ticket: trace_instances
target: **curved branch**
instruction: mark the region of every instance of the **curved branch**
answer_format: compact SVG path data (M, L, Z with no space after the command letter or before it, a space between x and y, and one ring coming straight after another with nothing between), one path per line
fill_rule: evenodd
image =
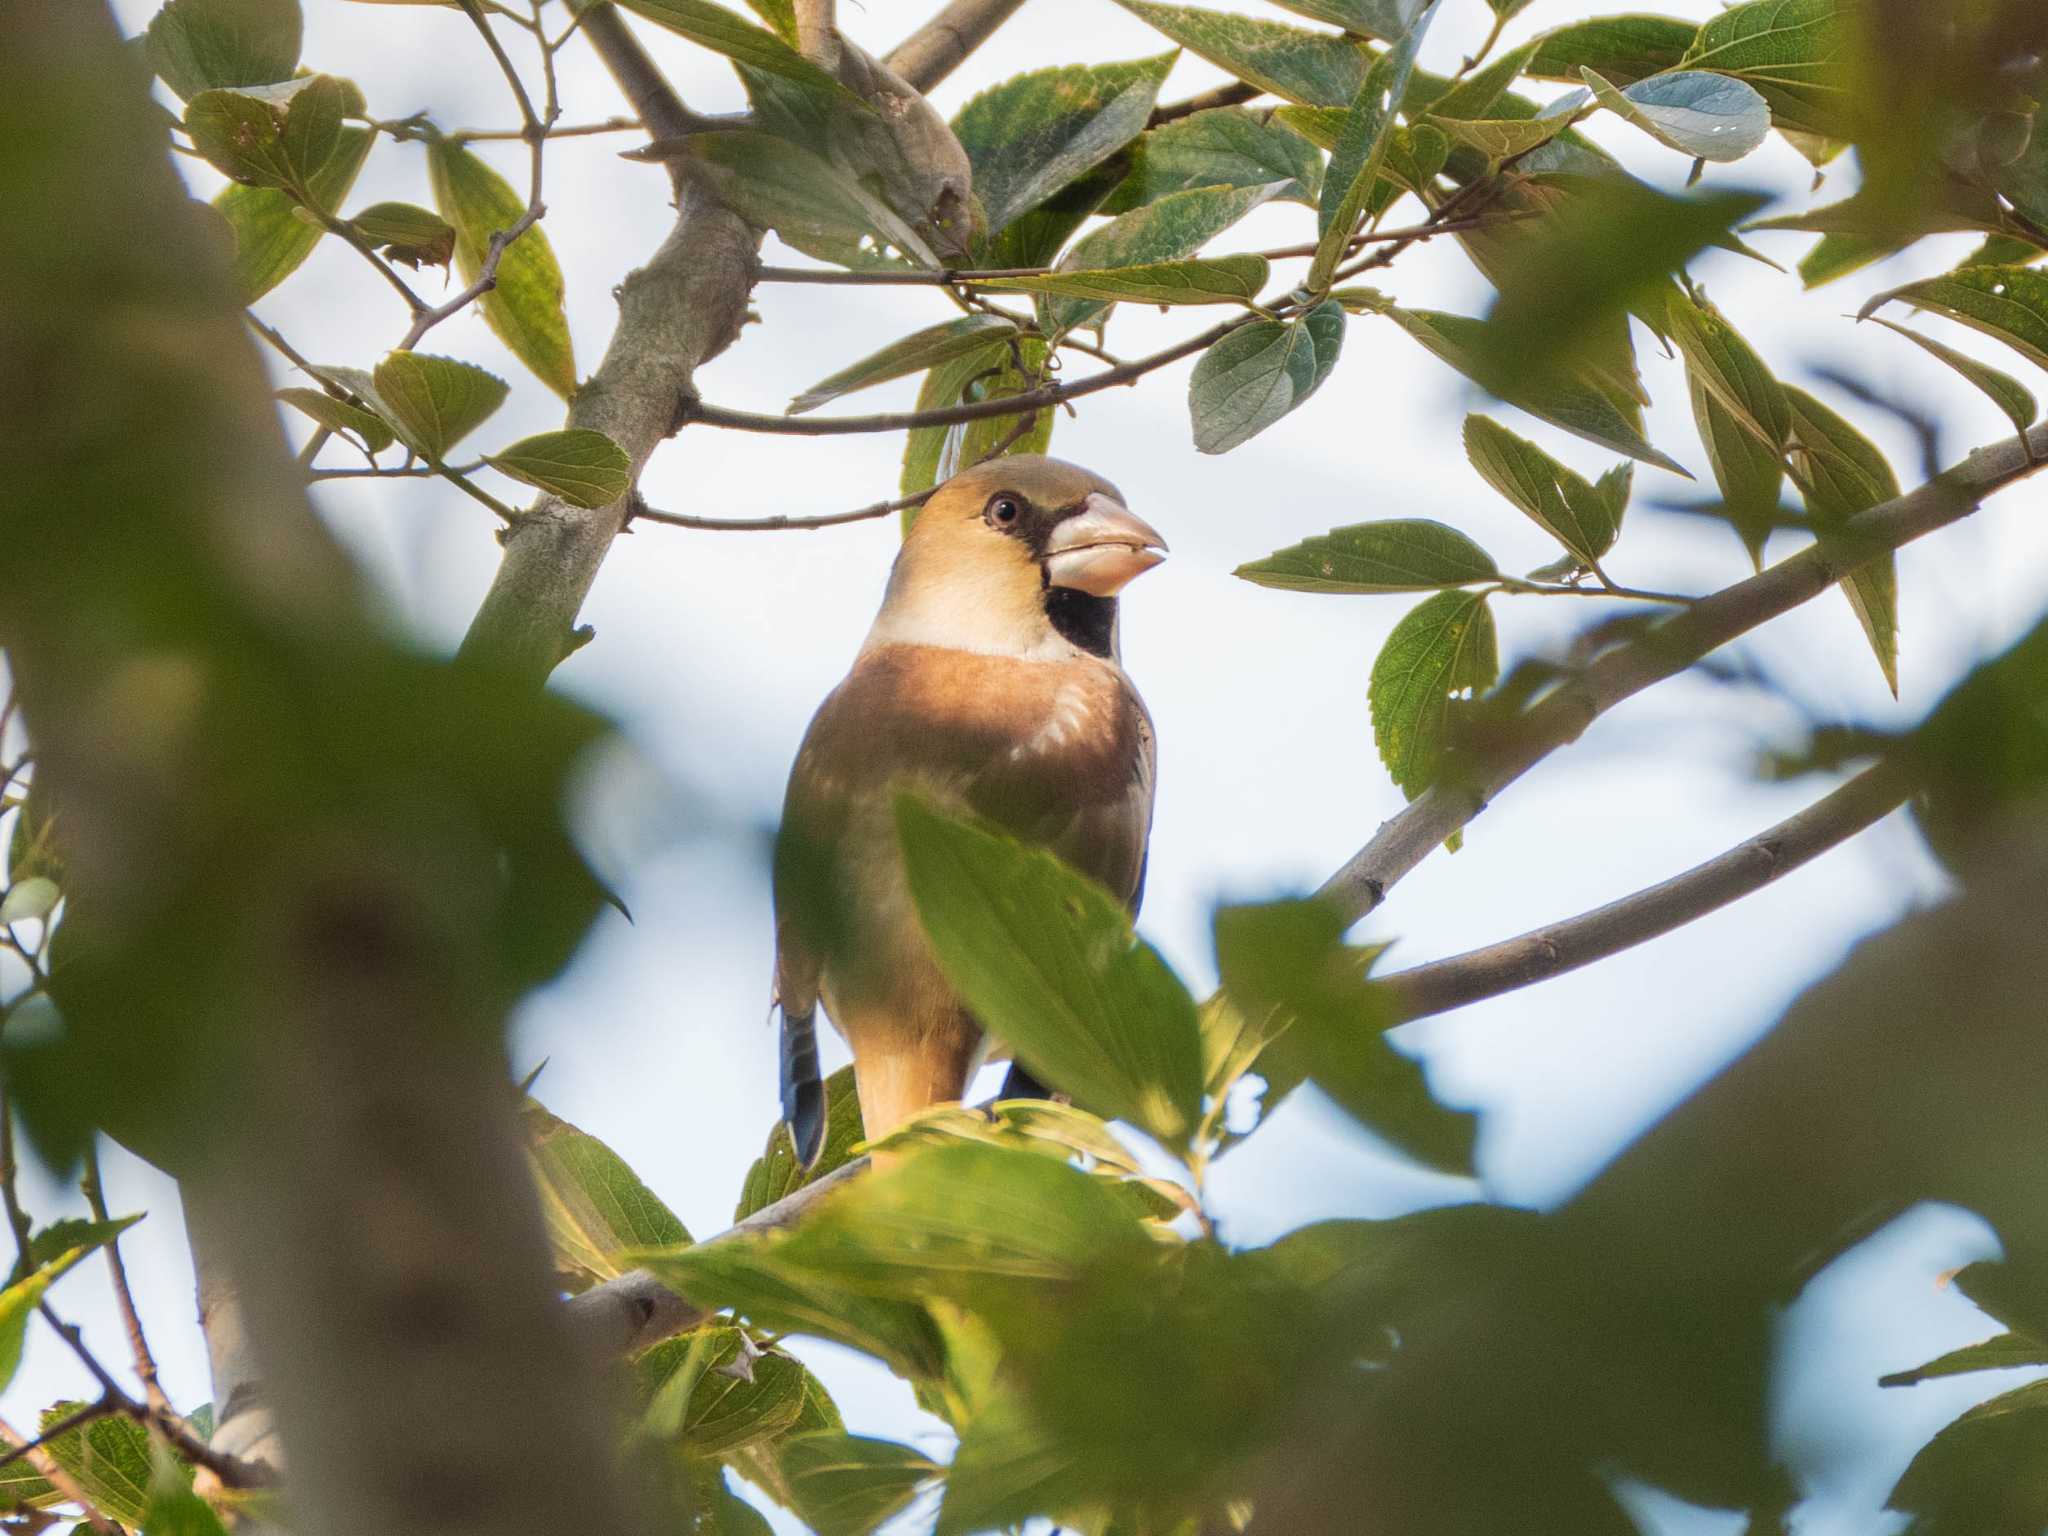
M929 92L980 46L1005 21L1020 8L1024 0L952 0L941 11L885 55L881 62L921 93Z
M1379 906L1391 886L1484 809L1493 797L1624 699L1688 668L1721 646L1804 603L1864 562L1961 519L1990 494L2048 466L2048 423L2023 436L1972 452L1963 462L1908 494L1856 514L1831 538L1693 604L1630 644L1607 653L1528 710L1496 745L1469 759L1389 820L1318 892L1355 921Z
M1404 1021L1449 1011L1558 976L1670 932L1766 886L1873 825L1904 803L1917 786L1912 774L1888 760L1861 773L1809 807L1691 870L1585 913L1476 950L1390 974L1381 980L1394 999L1396 1019Z

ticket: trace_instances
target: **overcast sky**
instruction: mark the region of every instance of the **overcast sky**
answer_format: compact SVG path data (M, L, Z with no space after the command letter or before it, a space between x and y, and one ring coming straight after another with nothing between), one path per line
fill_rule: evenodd
M699 1236L720 1230L776 1110L765 839L807 717L847 666L872 616L897 538L890 519L816 534L717 534L645 526L616 546L584 611L597 639L558 671L557 684L611 713L631 743L595 769L586 826L636 919L607 916L570 973L525 1008L512 1043L517 1070L548 1060L537 1095L621 1152ZM1312 403L1220 460L1191 448L1184 364L1082 403L1051 449L1108 475L1172 542L1173 558L1126 596L1125 661L1159 724L1161 779L1143 931L1198 990L1214 982L1208 917L1216 901L1305 891L1330 874L1400 803L1371 746L1365 677L1382 638L1414 600L1264 592L1232 577L1234 566L1336 524L1405 515L1459 526L1515 571L1547 562L1553 547L1466 466L1458 441L1463 412L1482 407L1590 476L1613 462L1608 454L1482 398L1388 323L1355 317L1337 371ZM2029 484L1901 555L1901 701L1892 702L1845 601L1830 593L1737 648L1799 706L1686 679L1625 704L1499 799L1456 855L1431 857L1360 933L1398 939L1404 965L1492 941L1662 879L1765 828L1828 787L1756 783L1753 754L1812 713L1894 727L1915 721L1973 659L2008 642L2048 607L2048 490ZM1483 1194L1525 1204L1560 1200L1651 1119L1742 1048L1856 940L1944 890L1914 832L1897 816L1752 899L1591 970L1404 1030L1443 1098L1480 1110ZM1959 1211L1926 1210L1886 1230L1819 1278L1786 1318L1784 1444L1815 1496L1807 1536L1886 1528L1874 1510L1916 1445L1968 1403L2023 1378L1976 1376L1883 1393L1874 1378L1991 1331L1937 1276L1994 1248L1984 1224ZM1846 321L1865 295L1952 263L1974 242L1955 236L1804 297L1795 278L1717 251L1694 265L1710 294L1793 383L1830 363L1936 412L1948 459L2006 429L1995 409L1901 339ZM1214 1176L1225 1237L1254 1244L1318 1216L1384 1216L1482 1191L1404 1164L1305 1092ZM499 553L487 515L443 486L349 484L320 494L333 526L372 572L397 625L437 650L454 645L489 581ZM770 438L692 430L657 452L643 485L652 505L721 516L833 512L894 494L901 437ZM447 128L515 123L505 89L456 11L307 0L307 63L360 81L382 117L430 108ZM741 342L698 376L708 400L764 412L856 357L953 311L933 292L764 285ZM610 290L669 226L662 173L615 158L628 139L567 140L550 151L547 229L566 272L579 372L594 370L616 314ZM187 1408L209 1395L173 1187L119 1153L106 1169L115 1207L151 1213L126 1242L169 1390ZM404 317L354 254L332 240L258 310L313 359L366 367L404 331ZM936 94L949 115L975 91L1030 67L1154 56L1168 45L1108 0L1035 0ZM1729 531L1648 507L1691 488L1639 466L1634 509L1609 571L1625 584L1704 593L1748 572ZM836 1349L804 1347L857 1429L947 1444L887 1374ZM559 424L560 407L471 315L443 327L430 343L512 379L514 398L476 441L488 446ZM1479 313L1489 293L1447 241L1404 258L1383 284L1408 303ZM1505 663L1550 648L1605 609L1596 603L1531 598L1496 603ZM1653 440L1705 477L1680 371L1639 334ZM88 1382L41 1328L1 1408L17 1424ZM743 100L722 60L641 28L693 107L726 111ZM430 199L417 145L375 150L349 204ZM1707 182L1802 197L1812 171L1777 139ZM622 109L595 60L574 49L563 56L565 123ZM926 4L848 2L843 23L876 53L916 26ZM1308 211L1279 204L1256 212L1212 249L1255 249L1310 237ZM1687 164L1608 117L1591 130L1641 174L1675 188ZM1448 70L1485 29L1483 0L1449 0L1423 63ZM1210 322L1125 309L1111 323L1112 348L1137 356ZM96 1265L56 1298L117 1356L119 1333ZM1906 484L1919 479L1919 446L1890 419L1820 388L1889 451ZM1647 1495L1637 1511L1657 1531L1733 1528ZM1509 28L1508 42L1583 12L1540 0ZM2022 365L1972 334L1929 321L1945 340L2016 372ZM1183 57L1164 93L1179 98L1222 77ZM849 401L848 410L908 408L915 380ZM1811 236L1764 234L1754 243L1790 266ZM147 24L150 0L116 0L130 31ZM1668 0L1665 12L1705 17L1708 0ZM39 1215L60 1202L31 1175ZM493 156L523 186L517 151Z

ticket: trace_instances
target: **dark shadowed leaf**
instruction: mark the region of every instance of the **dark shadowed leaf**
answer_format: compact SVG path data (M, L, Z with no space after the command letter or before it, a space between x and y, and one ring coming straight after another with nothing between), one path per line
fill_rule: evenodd
M1191 51L1259 89L1305 105L1345 107L1355 98L1369 62L1359 47L1346 39L1270 21L1195 7L1156 3L1152 0L1116 0L1121 5Z
M392 259L414 267L425 265L447 266L453 258L457 240L455 229L438 215L416 205L400 202L380 202L351 216L350 220L360 235Z
M1622 510L1607 491L1605 480L1599 488L1531 443L1484 416L1475 414L1465 418L1464 441L1468 459L1488 483L1560 542L1579 563L1590 565L1606 553L1618 535Z
M288 79L299 64L303 25L299 0L168 0L148 26L146 48L151 69L180 97L187 100L207 90L269 84Z
M2038 416L2038 405L2032 393L2010 376L1940 342L1877 315L1865 317L1911 340L1923 350L1949 366L1986 395L2007 417L2018 431L2024 432Z
M1172 1146L1185 1146L1201 1111L1201 1062L1193 999L1154 949L1135 937L1122 904L1052 854L944 817L905 797L896 808L910 889L943 971L987 1029L1008 1043L1035 1075L1104 1117L1125 1120Z
M1952 1530L1991 1536L2039 1529L2048 1524L2048 1381L2038 1381L1978 1404L1939 1432L1916 1455L1887 1498L1887 1507L1916 1515L1914 1530L1932 1533Z
M1651 14L1622 14L1563 25L1541 35L1524 70L1531 77L1581 82L1581 69L1590 68L1618 86L1627 86L1643 78L1677 67L1699 31L1695 22Z
M280 190L236 184L225 188L213 203L234 232L233 279L244 301L253 302L288 277L310 254L325 232L320 226L299 216L292 196ZM318 206L332 211L347 196L370 150L375 135L367 128L343 127L338 145L307 188Z
M1770 110L1760 92L1739 80L1705 71L1685 70L1652 76L1622 89L1589 68L1580 72L1600 103L1670 147L1695 158L1727 163L1744 157L1762 144L1771 126Z
M1195 446L1203 453L1226 453L1275 423L1312 395L1332 370L1343 340L1344 310L1332 299L1304 315L1285 321L1259 321L1237 328L1208 349L1197 362L1190 379L1189 402Z
M1263 256L1246 254L1204 259L1155 262L1110 269L1064 270L1040 276L997 279L975 285L994 290L1038 293L1057 298L1079 298L1107 302L1130 301L1161 305L1250 304L1266 284L1271 266Z
M866 1536L909 1504L921 1486L944 1469L914 1448L885 1440L825 1430L787 1437L778 1448L778 1463L794 1509L817 1536Z
M992 343L1001 343L1017 333L1017 325L1005 317L978 313L922 329L837 372L794 397L786 411L792 415L806 412L848 393L941 366L956 359L983 351Z
M1855 513L1896 498L1900 493L1897 479L1880 450L1839 415L1806 392L1789 386L1785 392L1791 412L1791 467L1804 495L1809 516L1825 544L1832 530ZM1866 634L1892 692L1897 695L1897 581L1895 552L1887 550L1858 565L1840 584Z
M1921 1366L1879 1377L1879 1386L1904 1387L1947 1376L1984 1371L2048 1365L2048 1344L2030 1334L2006 1333L1947 1353Z
M2048 273L2022 266L1968 267L1881 293L1865 303L1858 316L1865 319L1886 302L1903 301L1951 318L2009 345L2038 366L2048 369Z
M815 1163L807 1169L796 1154L788 1124L778 1119L762 1155L749 1167L733 1217L736 1223L844 1165L853 1156L853 1148L865 1139L853 1068L849 1065L832 1074L824 1083L827 1120L826 1139Z
M1294 591L1326 593L1378 593L1423 591L1462 586L1495 578L1499 574L1493 558L1458 530L1428 519L1395 519L1336 528L1326 535L1313 536L1261 560L1238 567L1235 574L1258 585Z
M951 125L973 165L974 191L982 203L990 238L1122 149L1143 130L1174 57L1171 53L1154 58L1096 66L1075 65L1035 71L995 86L972 99Z
M649 1406L646 1423L664 1440L696 1456L719 1455L787 1431L798 1422L803 1408L806 1371L799 1361L774 1349L759 1353L737 1328L718 1328L661 1342L634 1360L635 1386Z
M1322 178L1322 160L1302 137L1259 111L1242 107L1220 107L1198 112L1148 131L1132 146L1133 164L1129 174L1101 208L1108 213L1125 212L1175 192L1206 186L1250 187L1282 182L1282 199L1313 203Z
M568 1290L579 1291L617 1276L629 1267L617 1261L622 1250L687 1244L691 1239L684 1226L618 1155L598 1139L552 1114L530 1097L520 1107L529 1160L552 1245L558 1274Z
M1081 272L1174 262L1194 256L1208 242L1283 189L1281 183L1245 188L1214 186L1174 193L1116 218L1080 240L1060 263L1059 270ZM1066 332L1091 323L1106 312L1107 305L1085 299L1053 299L1045 307L1054 329Z
M1368 693L1375 744L1394 782L1412 800L1439 777L1450 714L1455 703L1473 698L1492 685L1498 675L1498 649L1492 617L1484 595L1448 590L1424 600L1397 623L1373 664Z
M805 57L781 37L707 0L620 0L626 8L748 68L789 79L810 92L868 110L866 104L834 76Z
M187 105L183 123L195 149L221 172L239 183L262 188L289 188L296 176L284 142L285 111L271 102L230 90L216 89L198 93Z
M1431 0L1404 36L1373 63L1351 103L1347 120L1331 155L1318 205L1318 246L1306 281L1311 290L1326 290L1365 209L1377 179L1397 113L1407 91L1417 53L1436 10L1436 0Z
M392 352L379 363L371 377L376 404L404 442L429 461L440 462L452 448L498 409L510 391L506 383L482 369L450 358L412 352Z
M1850 80L1845 58L1846 40L1837 13L1837 0L1746 0L1707 19L1680 63L1688 70L1706 70L1732 76L1753 86L1766 99L1777 127L1840 137L1847 113Z
M485 461L500 472L547 492L576 507L594 509L611 505L627 494L631 481L631 461L623 449L603 432L573 427L529 436L485 457Z
M576 366L563 304L564 277L545 233L537 223L506 248L498 265L496 286L479 300L487 323L505 344L543 383L565 398L576 390ZM429 143L428 160L435 200L441 213L456 230L456 265L466 283L477 280L493 234L510 228L523 214L527 201L481 158L454 142L439 138Z

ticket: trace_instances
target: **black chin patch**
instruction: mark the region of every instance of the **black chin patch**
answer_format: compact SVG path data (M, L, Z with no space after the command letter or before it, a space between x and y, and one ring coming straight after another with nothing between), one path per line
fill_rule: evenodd
M1116 598L1097 597L1075 588L1048 585L1045 590L1044 605L1049 622L1061 636L1082 650L1102 658L1115 659Z

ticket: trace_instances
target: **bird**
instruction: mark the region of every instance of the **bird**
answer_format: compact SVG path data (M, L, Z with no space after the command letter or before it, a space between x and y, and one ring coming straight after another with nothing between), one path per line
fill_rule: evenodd
M912 792L943 811L977 817L1028 843L1049 848L1137 912L1143 894L1154 799L1156 752L1152 718L1120 662L1118 593L1167 557L1163 536L1129 510L1116 486L1085 468L1048 457L1018 454L984 461L948 478L919 510L896 556L877 616L845 677L814 714L790 773L773 865L776 958L773 1006L780 1016L781 1109L803 1167L815 1164L828 1130L815 1033L819 1005L851 1048L865 1138L876 1141L928 1106L960 1100L991 1042L947 980L925 936L908 887L893 808L899 793ZM1024 1063L1012 1062L1003 1097L1047 1097Z

